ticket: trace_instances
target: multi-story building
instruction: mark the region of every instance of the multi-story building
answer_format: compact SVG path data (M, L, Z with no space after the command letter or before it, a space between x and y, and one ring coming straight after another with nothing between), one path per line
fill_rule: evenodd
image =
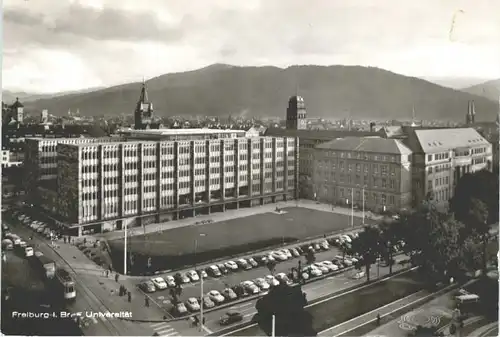
M51 146L51 158L57 158L56 164L51 161L51 168L56 170L56 199L50 207L58 221L76 230L92 229L96 231L117 229L126 226L143 225L154 222L161 222L242 207L247 207L296 198L298 179L297 161L298 157L298 140L294 138L262 137L245 137L245 131L197 129L129 130L120 132L127 140L112 142L101 142L98 138L85 143L61 142ZM53 170L35 176L53 177ZM58 157L52 155L55 145Z
M454 188L459 178L465 174L484 169L492 170L492 145L473 128L443 128L441 129L417 129L409 130L406 142L413 152L413 171L412 175L413 195L413 205L417 205L427 198L432 198L440 205L446 208L449 200L453 195Z
M289 100L286 115L286 129L276 128L268 128L265 133L265 136L280 137L295 137L299 138L299 172L300 176L299 191L301 198L312 199L314 198L312 179L314 168L314 148L319 144L339 138L349 137L384 136L382 131L377 132L369 131L317 130L307 129L307 118L304 99L299 96L292 96Z
M320 201L333 204L348 205L355 205L361 209L364 203L365 209L374 211L397 210L410 206L412 198L411 173L412 151L399 140L376 137L347 137L330 141L317 145L314 149L314 165L313 183L314 197Z

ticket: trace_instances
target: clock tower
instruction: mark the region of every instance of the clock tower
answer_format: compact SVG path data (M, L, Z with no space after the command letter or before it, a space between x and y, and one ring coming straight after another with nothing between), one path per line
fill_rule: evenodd
M303 130L307 129L307 125L306 112L305 105L303 97L299 96L293 96L289 99L288 106L286 116L286 128L292 130Z

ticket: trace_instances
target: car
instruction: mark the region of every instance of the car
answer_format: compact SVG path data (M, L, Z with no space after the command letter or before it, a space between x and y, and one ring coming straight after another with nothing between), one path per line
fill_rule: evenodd
M292 258L293 256L291 252L287 249L282 249L284 250L279 251L287 257L287 259Z
M276 279L281 282L285 282L286 284L291 285L292 283L292 282L285 273L280 273L276 274Z
M237 263L240 268L241 266L241 269L248 270L252 268L250 264L248 264L248 262L244 259L241 259L237 260Z
M155 292L156 289L154 283L151 281L145 281L139 284L139 288L143 291L147 293L150 293Z
M186 271L186 275L191 281L196 282L194 281L199 281L199 275L195 272L197 271L191 270L187 272Z
M317 277L322 276L323 273L322 272L319 268L317 268L313 265L312 265L305 268L304 269L308 274L314 277Z
M243 288L250 294L253 295L257 294L260 292L260 288L255 285L252 281L244 281L240 283Z
M227 261L225 264L226 268L228 268L230 270L234 271L238 270L238 268L237 264L233 261Z
M339 267L335 264L330 261L323 261L319 263L323 264L322 265L326 266L329 270L330 271L335 271L339 270Z
M37 234L38 233L43 233L46 227L46 225L42 225L40 226L36 229Z
M294 257L299 257L301 255L298 250L297 248L293 248L292 247L291 252Z
M204 296L202 300L202 304L204 309L207 309L215 307L215 303L207 296Z
M44 255L43 253L39 251L35 251L34 255L36 256L34 257L40 257Z
M315 251L320 251L321 249L321 248L319 243L315 243L314 242L313 247Z
M347 256L348 259L352 261L353 264L359 262L360 259L356 257L350 256L351 255Z
M191 282L190 278L189 277L186 273L182 273L184 274L180 274L180 278L183 284L186 284Z
M288 259L287 255L280 251L276 251L271 253L271 256L277 260L282 261L286 261Z
M21 240L19 244L19 247L23 249L27 247L27 243L23 240Z
M229 301L237 299L237 296L235 292L230 288L225 288L222 292L222 294L228 302Z
M327 240L323 240L325 241L321 241L319 245L320 245L321 249L325 250L329 250L329 248L330 248L328 243Z
M329 272L329 268L322 264L318 262L315 263L311 265L318 269L324 274Z
M280 284L278 280L272 275L266 275L264 279L270 286L275 287L273 286L278 286Z
M254 280L254 283L262 290L269 290L270 286L269 283L266 282L264 278L258 278Z
M2 249L5 250L11 250L15 247L14 246L12 242L12 240L8 239L4 239L3 241L2 239Z
M34 252L33 248L30 246L26 246L24 249L25 257L29 257L33 256Z
M317 251L315 250L313 245L310 245L306 247L305 251L307 252L311 252L315 253Z
M193 297L190 297L186 302L186 306L189 311L194 312L199 311L200 309L200 305L197 299Z
M223 264L218 264L217 267L220 271L223 274L227 274L229 271L227 267Z
M331 260L332 263L338 266L339 269L345 268L345 267L341 260L335 258Z
M353 262L346 257L343 257L338 255L338 256L335 257L336 260L341 261L341 263L345 266L352 266Z
M45 237L46 236L50 233L51 233L51 229L49 227L45 227L42 233Z
M176 285L175 278L173 276L169 275L165 277L165 282L166 282L168 287L172 288L176 287Z
M264 263L272 262L276 262L277 259L270 254L265 257L265 261Z
M151 281L158 290L163 290L168 288L168 286L165 280L161 277L154 277L156 278L152 278Z
M188 311L184 303L180 302L182 303L178 303L175 307L175 311L176 309L177 314L182 315L186 314Z
M301 247L297 247L294 249L298 251L297 252L301 255L305 254L304 253L304 251Z
M220 291L215 290L212 290L208 293L208 297L214 302L218 304L224 303L225 299L219 292Z
M231 288L239 298L243 298L244 297L249 296L249 294L244 287L240 284L241 285L236 285Z
M239 322L243 320L243 315L240 313L236 311L229 311L223 315L220 319L219 323L221 324L219 325L229 325L234 323Z
M216 277L220 277L222 274L218 267L216 265L212 265L207 268L207 271L211 276Z
M248 258L247 260L250 265L255 268L256 267L258 267L258 263L252 258Z
M204 270L196 270L197 273L201 278L206 279L208 276L206 271Z
M360 279L364 277L365 277L365 272L363 271L356 271L352 276L353 279Z
M347 243L352 243L352 239L347 235L341 235L341 237L343 240L349 242Z

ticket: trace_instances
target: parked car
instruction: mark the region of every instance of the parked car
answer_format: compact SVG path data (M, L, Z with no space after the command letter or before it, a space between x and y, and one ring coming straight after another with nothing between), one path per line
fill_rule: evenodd
M176 287L176 285L175 278L173 276L169 275L165 277L165 282L166 282L168 287L172 288Z
M222 292L222 294L228 302L229 301L237 299L238 296L236 294L231 288L225 288Z
M276 279L281 282L285 282L286 284L291 285L292 283L292 282L285 273L280 273L276 274Z
M304 271L306 271L310 276L317 277L322 276L322 274L323 274L321 270L313 265L310 266L306 267L305 266Z
M273 286L277 286L279 285L279 281L272 275L268 275L264 278L265 280L269 285L275 287Z
M41 226L37 228L36 232L41 234L42 233L44 232L45 228L47 228L46 225L41 225Z
M350 261L354 264L358 262L359 262L359 258L354 257L349 255L349 256L346 257L350 260L352 260Z
M215 307L215 303L207 296L204 296L202 300L202 304L204 309L209 309Z
M229 271L227 267L223 264L218 264L217 267L220 271L223 274L227 274Z
M320 242L320 245L321 249L326 250L328 250L330 248L328 243L327 240L324 240Z
M248 258L247 260L250 265L255 268L256 267L258 267L258 263L252 258Z
M200 305L197 299L193 297L190 297L186 302L186 306L191 312L195 312L200 310Z
M304 251L301 247L297 247L294 249L298 251L297 252L301 255L305 254L304 253Z
M151 281L145 281L139 284L139 288L143 291L147 293L150 293L155 292L156 289L154 283Z
M238 268L237 264L233 261L227 261L225 264L226 268L228 268L230 270L234 271L238 270Z
M341 269L346 267L343 262L342 259L334 258L333 260L332 258L332 263L333 263L339 267Z
M208 294L209 298L214 302L218 304L224 303L225 299L219 292L220 291L215 290L211 290Z
M336 259L340 260L345 266L352 266L353 264L353 262L347 257L343 258L342 256L336 256Z
M254 283L262 290L269 290L270 286L269 283L266 282L264 278L258 278L254 280Z
M184 303L180 302L182 303L178 303L175 308L176 308L176 311L178 315L183 315L187 313L188 311Z
M322 273L325 274L329 272L329 268L322 264L318 262L315 263L311 265L320 270L321 270Z
M216 265L212 265L207 268L207 271L211 276L216 277L220 277L222 275L220 270L219 269Z
M190 283L191 281L188 275L184 273L185 274L181 274L180 277L181 280L183 284Z
M168 286L165 280L161 277L154 277L156 278L152 278L151 281L158 290L163 290L168 288Z
M328 268L329 271L335 271L339 270L339 267L335 264L330 261L321 261L323 262L319 262L323 265Z
M34 255L34 249L30 246L26 246L24 249L24 253L25 257L30 257Z
M352 276L353 279L360 279L364 277L365 277L365 271L356 271Z
M275 251L270 254L273 258L279 261L286 261L288 258L283 252L279 251Z
M220 324L223 325L229 325L234 323L239 322L243 320L243 316L241 313L234 311L228 311L227 313L223 315L220 319Z
M244 287L240 284L240 285L233 286L231 289L233 290L238 297L238 298L242 298L248 296L249 296L249 294Z
M299 257L301 255L297 249L298 248L293 248L292 247L291 252L294 257Z
M293 257L291 253L288 249L282 249L284 250L279 251L287 257L287 259L291 258Z
M13 242L9 239L6 239L2 240L2 249L5 250L12 250L14 247Z
M204 270L195 270L195 271L201 278L206 279L208 276L206 271Z
M319 243L315 243L314 242L313 247L315 251L320 251L321 249L321 247Z
M242 283L241 281L241 286L250 294L255 295L253 294L258 294L260 291L259 287L258 287L251 281L243 281Z
M245 259L240 259L236 261L238 262L237 263L240 268L241 266L241 269L248 270L252 268Z
M194 281L199 281L199 275L195 272L197 271L191 270L187 272L186 271L186 275L191 281L196 282Z

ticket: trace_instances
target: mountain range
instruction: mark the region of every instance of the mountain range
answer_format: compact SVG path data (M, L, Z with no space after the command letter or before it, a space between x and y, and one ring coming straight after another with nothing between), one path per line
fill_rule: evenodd
M159 116L274 116L285 117L289 97L297 93L304 97L308 116L330 118L399 119L411 119L413 107L417 119L463 121L469 100L475 100L477 120L494 120L497 110L497 103L479 95L443 87L425 80L401 75L377 68L356 66L293 66L285 69L271 66L255 67L244 67L216 64L198 70L161 75L147 81L149 98L154 106L155 114ZM133 113L140 93L141 83L130 83L107 88L52 97L46 97L24 102L27 112L48 109L51 114L64 115L70 108L74 112L77 108L82 115L112 115Z
M44 94L24 92L15 92L7 90L2 90L2 100L7 103L14 102L17 98L23 102L27 102L36 100L40 99L57 97L72 94L82 93L86 93L98 90L103 89L103 87L98 87L94 88L91 88L79 90L71 91L66 91L54 93Z
M496 79L498 80L493 80L480 84L469 87L461 90L475 95L483 96L491 100L498 101L500 96L500 79Z

